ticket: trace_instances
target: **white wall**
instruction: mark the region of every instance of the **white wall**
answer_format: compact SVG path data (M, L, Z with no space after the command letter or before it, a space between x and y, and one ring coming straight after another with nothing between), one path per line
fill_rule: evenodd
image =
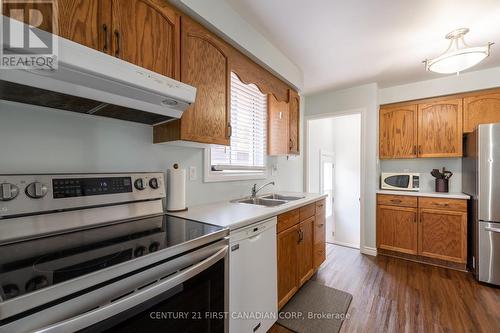
M361 114L354 114L332 118L333 128L333 135L335 159L334 215L335 227L335 234L334 239L338 244L356 247L360 245L360 178L361 167L360 163L361 129Z
M302 176L302 160L287 161L284 157L272 157L268 159L269 164L278 164L278 174L265 180L212 183L202 183L203 150L198 148L187 148L168 145L152 145L152 127L145 125L51 109L15 103L0 101L0 173L16 173L99 172L164 171L178 161L182 167L196 166L198 171L198 179L194 181L187 181L187 205L191 205L229 199L249 195L251 186L254 182L261 183L272 179L277 182L276 188L302 192L303 185Z
M246 21L224 0L171 0L169 1L178 6L185 11L208 24L210 28L222 34L224 38L258 63L262 65L275 74L292 85L296 87L299 91L303 89L303 74L300 68L290 61L281 51L268 41L265 37Z
M497 87L500 87L500 67L493 68L477 71L468 72L458 75L450 75L435 79L410 83L408 84L379 89L379 103L384 104L438 96L485 89Z
M365 173L361 176L364 183L364 193L361 193L363 203L362 214L364 221L364 229L361 241L361 251L373 253L375 246L375 212L376 208L375 197L375 193L378 187L378 170L377 157L378 101L377 103L378 91L377 84L373 83L353 88L336 91L332 91L320 92L315 94L307 95L305 99L305 116L310 118L321 117L328 115L342 114L350 110L361 110L364 114L362 117L363 126L361 131L363 136L362 141L364 147L363 158L361 162L365 167Z
M450 180L449 187L450 192L462 193L462 162L461 158L428 158L424 159L380 160L380 168L381 172L415 172L420 173L420 192L435 192L435 178L429 174L434 168L441 169L444 167L448 170L453 172L453 175Z

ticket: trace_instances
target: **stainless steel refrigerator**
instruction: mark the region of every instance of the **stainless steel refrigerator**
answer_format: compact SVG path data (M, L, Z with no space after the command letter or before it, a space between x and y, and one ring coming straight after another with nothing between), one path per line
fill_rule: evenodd
M462 170L462 181L463 191L471 196L469 208L469 232L471 244L469 256L470 260L469 264L478 280L500 286L500 123L492 124L479 125L475 131L465 136L464 154Z

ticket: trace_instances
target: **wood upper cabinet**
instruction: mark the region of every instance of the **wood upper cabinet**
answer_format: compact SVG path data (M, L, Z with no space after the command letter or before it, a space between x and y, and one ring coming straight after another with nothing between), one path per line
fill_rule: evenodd
M417 158L417 105L411 105L392 107L381 107L379 115L379 154L381 159L398 158Z
M300 97L296 91L289 89L289 145L288 154L300 154L300 134Z
M279 101L272 94L268 94L268 155L284 155L288 154L289 148L289 106L287 102Z
M411 254L417 254L417 208L377 205L377 247L388 250Z
M466 243L467 213L458 211L432 209L424 208L420 208L419 213L419 225L418 240L419 254L423 256L449 261L461 263L466 263L467 257Z
M230 123L230 75L229 46L219 38L199 24L186 16L182 16L181 21L181 81L197 88L196 100L183 114L181 119L155 126L154 131L154 143L179 140L210 144L229 145L231 132Z
M53 8L48 2L14 3L3 3L3 11L4 15L9 16L12 12L13 17L24 21L24 23L31 24L43 30L55 33L62 37L103 52L108 52L110 48L104 49L105 43L105 35L111 33L111 0L58 0ZM52 31L53 13L57 13L57 31ZM30 20L37 21L41 20L41 25L30 21L29 9L36 10ZM22 16L18 17L10 10L23 9ZM38 17L37 13L42 13L42 17Z
M113 0L112 6L113 14L113 29L112 33L113 47L112 54L126 61L166 76L179 79L180 35L180 15L163 1L157 0Z
M298 277L299 287L303 285L314 273L313 258L313 248L314 226L315 217L314 216L305 220L299 224L299 241L297 247L297 255Z
M297 277L298 275L298 267L297 263L298 259L298 249L297 245L299 242L300 237L299 228L298 224L277 234L277 246L278 278L278 308L283 307L298 289Z
M458 98L427 103L418 105L418 153L419 157L462 157L462 119L463 115L462 104L462 99Z
M464 133L473 132L476 127L480 124L495 123L500 122L500 89L494 92L484 93L480 92L474 95L468 96L463 99L464 117L463 115L464 123Z

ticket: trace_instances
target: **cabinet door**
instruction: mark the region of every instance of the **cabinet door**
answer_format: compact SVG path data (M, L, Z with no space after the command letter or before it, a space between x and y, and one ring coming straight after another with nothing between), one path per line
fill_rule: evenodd
M303 285L314 273L313 258L313 248L314 226L315 217L314 216L307 219L299 224L299 229L300 235L299 242L297 247L298 255L297 265L298 267L298 277L299 287Z
M121 59L166 76L178 79L179 75L180 29L180 16L175 10L158 0L113 0L113 54Z
M423 256L461 263L466 263L466 235L467 213L465 212L440 210L421 208L419 213L418 254Z
M417 141L417 105L406 105L408 106L390 107L381 107L379 115L379 153L381 159L398 158L417 158L417 153L416 149Z
M277 234L277 251L278 273L278 308L281 309L295 293L298 289L297 273L297 248L299 240L299 225L296 225Z
M183 140L214 144L230 145L230 97L229 93L230 85L230 71L227 45L217 37L197 23L188 18L183 16L181 28L181 80L197 88L196 102L184 112L181 121L181 139Z
M300 97L297 92L289 88L289 145L288 154L299 154L300 136L299 137L300 125Z
M268 96L268 155L287 155L289 148L289 110L288 103L279 101L270 93Z
M411 254L417 254L417 209L402 207L377 205L377 247L383 249Z
M326 234L325 217L325 212L321 212L315 215L314 230L314 237L313 256L313 260L314 270L318 269L321 264L325 261L326 257L326 247L325 238Z
M500 91L492 93L484 94L479 94L476 96L465 97L463 101L464 113L464 133L473 132L476 127L480 124L495 123L500 122Z
M60 36L78 43L101 51L108 52L108 50L103 50L104 42L104 32L111 33L110 19L111 11L110 0L60 0L54 2L55 6L48 2L19 2L3 3L3 9L4 15L8 16L12 14L15 18L15 13L10 10L22 9L22 15L18 19L46 31L52 32L53 17L53 13L57 13L58 29L57 34ZM28 13L30 9L35 10L31 18L32 22ZM38 17L37 13L41 13L41 17ZM40 21L41 25L36 24Z
M454 99L452 100L440 101L432 103L422 104L418 104L418 153L419 157L462 157L462 114L462 99Z

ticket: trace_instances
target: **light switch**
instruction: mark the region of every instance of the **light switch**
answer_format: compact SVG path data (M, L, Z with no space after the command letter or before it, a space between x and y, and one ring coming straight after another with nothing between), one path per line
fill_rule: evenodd
M197 178L197 170L195 166L190 166L189 169L189 180L191 181L195 181Z

